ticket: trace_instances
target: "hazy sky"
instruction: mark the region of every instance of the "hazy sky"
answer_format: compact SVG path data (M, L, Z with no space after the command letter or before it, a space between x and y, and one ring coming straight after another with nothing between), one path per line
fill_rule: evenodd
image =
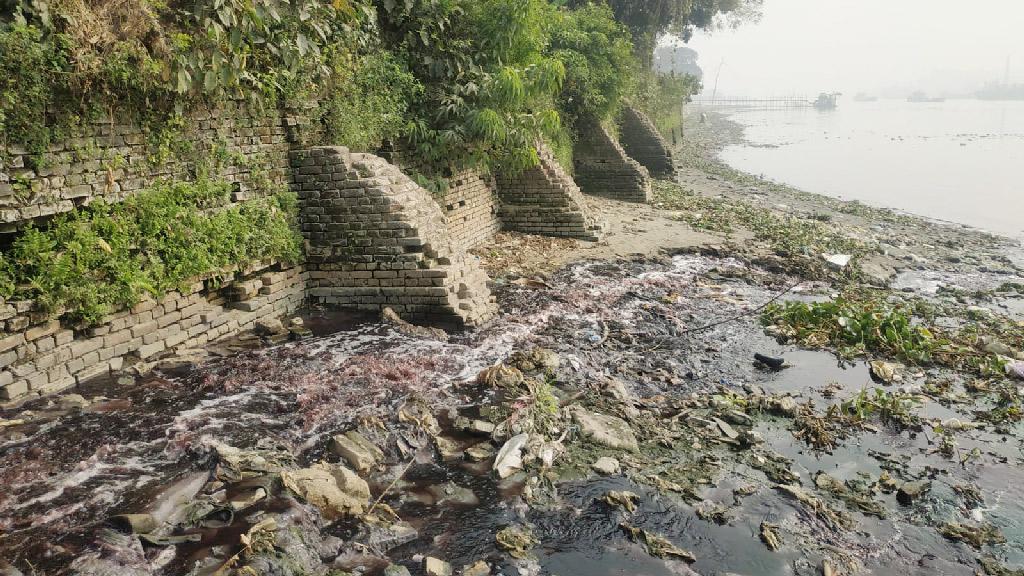
M696 34L688 45L699 52L704 75L705 94L711 92L720 63L719 95L814 95L822 91L841 91L848 95L865 92L901 98L916 88L936 94L971 92L989 80L1002 80L1007 57L1011 57L1010 81L1024 83L1024 0L764 0L764 15L760 23L746 24L735 30L728 29Z

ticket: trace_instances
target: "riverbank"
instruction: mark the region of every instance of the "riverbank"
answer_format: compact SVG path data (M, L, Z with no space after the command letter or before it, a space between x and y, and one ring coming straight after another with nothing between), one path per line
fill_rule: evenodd
M716 150L739 134L714 114L704 125L689 119L678 184L659 182L653 207L587 198L608 223L608 238L597 244L504 233L477 252L495 280L500 316L479 330L436 340L437 334L354 316L332 324L325 313L310 311L304 322L320 334L289 343L254 336L214 358L119 380L0 414L0 483L10 488L0 498L0 557L24 574L418 574L738 574L1012 574L1024 564L1021 378L1015 371L1024 348L1024 282L1013 242L974 231L810 194L741 174L716 161Z

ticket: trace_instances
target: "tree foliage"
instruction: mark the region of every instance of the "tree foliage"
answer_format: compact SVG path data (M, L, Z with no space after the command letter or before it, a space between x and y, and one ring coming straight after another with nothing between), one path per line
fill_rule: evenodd
M713 26L719 16L734 22L758 18L763 0L606 0L618 20L624 24L632 31L637 52L647 65L658 37L662 34L674 34L685 40L689 39L695 29L707 29ZM589 4L592 0L569 0L569 5L577 7Z
M565 69L560 61L546 56L543 51L546 40L544 16L550 8L545 0L409 0L400 4L390 0L379 0L378 8L384 41L404 57L424 89L422 97L413 104L413 120L406 135L416 154L417 161L427 167L455 170L468 166L499 167L515 170L537 163L534 142L546 133L558 132L561 118L552 104L564 81Z
M562 62L566 70L566 78L559 102L559 107L569 124L574 124L581 116L592 116L603 120L611 117L617 112L622 99L631 92L635 84L635 67L629 31L615 20L612 11L605 6L588 5L575 10L558 10L550 20L550 54Z

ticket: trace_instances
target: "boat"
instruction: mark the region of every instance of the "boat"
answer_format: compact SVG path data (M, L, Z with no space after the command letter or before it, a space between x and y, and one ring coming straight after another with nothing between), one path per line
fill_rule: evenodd
M907 99L908 102L921 103L927 103L944 102L946 98L938 97L929 97L922 91L914 91Z
M859 93L854 96L854 101L861 102L874 102L879 100L877 96L870 95L863 93Z
M831 110L837 108L837 101L841 93L837 92L829 93L821 92L813 103L814 107L820 110Z

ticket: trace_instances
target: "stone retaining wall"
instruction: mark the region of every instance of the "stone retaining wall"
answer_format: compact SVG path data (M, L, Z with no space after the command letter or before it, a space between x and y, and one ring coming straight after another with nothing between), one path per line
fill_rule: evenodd
M503 226L498 216L498 210L493 181L485 178L475 171L467 171L451 179L450 187L438 201L445 214L448 223L449 235L456 244L468 249L487 241Z
M622 147L606 129L597 122L582 122L578 128L580 137L574 146L575 180L584 193L619 200L635 202L648 202L651 190L650 176L646 168L628 156Z
M491 317L496 310L487 283L488 278L476 261L450 235L444 213L432 196L393 165L375 155L351 153L344 147L319 147L292 153L293 187L299 196L302 231L307 240L307 263L310 273L309 297L313 302L370 310L391 307L404 318L461 325L476 325Z
M620 135L620 142L626 153L632 158L648 169L652 176L660 178L671 178L675 176L676 172L670 147L647 115L640 111L630 107L626 107L622 111L619 119Z
M537 146L541 164L514 176L504 175L497 177L498 195L500 199L500 218L505 229L534 234L597 241L602 231L594 218L589 215L588 208L578 186L558 163L549 148L542 144Z
M32 311L32 302L8 302L0 304L0 319L5 331L0 340L0 401L18 400L62 391L91 378L119 370L127 364L154 359L161 355L197 347L253 327L257 320L289 314L302 306L307 275L302 268L265 264L243 272L236 272L234 281L196 280L187 290L171 292L158 300L149 299L128 310L109 315L101 324L87 329L76 329L62 324L60 320Z

